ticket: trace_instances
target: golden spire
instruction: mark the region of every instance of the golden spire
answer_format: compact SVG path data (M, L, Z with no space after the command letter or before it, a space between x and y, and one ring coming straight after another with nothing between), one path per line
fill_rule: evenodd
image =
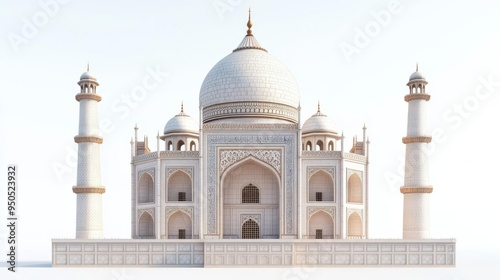
M249 7L248 16L248 20L247 25L248 29L247 32L247 36L252 36L252 31L251 29L253 25L251 21L251 11Z
M318 101L318 111L316 112L320 113L320 101Z

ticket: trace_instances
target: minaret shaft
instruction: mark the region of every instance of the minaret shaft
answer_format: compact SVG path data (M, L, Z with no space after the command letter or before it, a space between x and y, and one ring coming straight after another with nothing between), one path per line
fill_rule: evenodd
M82 99L78 102L80 102L79 130L79 136L93 136L100 137L98 122L98 115L97 110L98 101L90 99Z
M77 182L72 191L77 194L76 229L76 239L98 239L103 238L102 203L102 194L106 190L101 184L100 159L100 145L102 141L100 134L98 123L98 112L97 105L101 98L95 91L96 87L99 85L93 76L87 71L82 75L81 79L78 83L81 88L81 92L76 95L76 100L80 102L79 125L79 130L78 134L74 139L78 146Z
M417 70L410 78L408 85L410 89L410 94L406 95L404 100L408 102L408 113L407 136L403 138L403 142L406 146L405 171L404 186L401 187L401 191L404 195L403 228L403 239L424 239L430 237L430 223L429 196L433 189L429 184L428 159L427 153L428 145L431 139L427 132L426 108L427 102L431 97L425 91L425 86L427 83L421 74Z

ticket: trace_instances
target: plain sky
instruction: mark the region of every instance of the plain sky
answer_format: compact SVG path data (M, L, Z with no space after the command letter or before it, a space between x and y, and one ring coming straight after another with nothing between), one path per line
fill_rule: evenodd
M80 1L72 0L2 1L0 33L0 166L5 169L0 179L7 180L6 168L8 164L18 164L19 257L23 261L49 261L51 257L51 238L74 238L76 197L71 190L76 181L76 145L73 140L78 131L78 103L74 97L79 89L77 82L89 63L100 84L98 92L104 99L98 104L104 142L101 146L102 181L107 190L103 197L105 238L130 238L130 142L136 122L141 136L148 135L151 150L156 150L156 134L162 132L167 121L179 112L182 101L186 112L198 120L198 93L204 78L211 68L238 45L246 33L247 11L251 5L254 35L267 50L285 64L295 76L301 92L302 122L315 113L318 100L323 112L331 117L346 137L346 147L350 148L354 136L361 136L364 122L371 142L369 175L370 221L370 238L402 238L403 195L399 193L403 177L404 146L400 140L406 133L407 103L402 99L408 92L406 84L417 63L428 81L427 90L432 96L428 104L428 131L435 138L429 147L430 181L435 188L431 198L431 228L433 238L457 238L457 269L419 270L368 270L358 272L360 277L401 277L401 271L405 274L420 273L428 279L471 279L479 274L498 271L499 257L491 258L500 251L498 211L499 184L494 179L498 171L500 152L496 147L499 133L495 124L500 118L500 2L492 0L462 1L387 1L275 1L221 0L177 1ZM0 226L0 252L6 252L6 226ZM320 279L325 270L311 270L306 273L307 279ZM144 89L144 79L155 80L154 86ZM287 271L270 270L283 280ZM0 194L2 209L7 199L4 189ZM349 275L353 270L339 270L340 275Z

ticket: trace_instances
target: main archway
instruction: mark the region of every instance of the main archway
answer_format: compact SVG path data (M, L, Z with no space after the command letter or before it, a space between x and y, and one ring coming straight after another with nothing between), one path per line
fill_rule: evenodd
M221 178L221 200L222 226L223 238L230 239L243 239L242 229L243 225L248 221L249 217L259 224L259 231L258 238L271 239L278 239L280 235L280 184L279 176L274 168L252 157L248 157L230 167L226 170ZM253 234L251 238L257 238Z

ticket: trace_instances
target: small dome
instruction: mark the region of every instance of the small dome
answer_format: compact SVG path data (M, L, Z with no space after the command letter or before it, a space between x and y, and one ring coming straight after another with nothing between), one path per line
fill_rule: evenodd
M302 132L303 134L312 133L329 133L338 134L335 124L331 118L324 114L318 109L318 112L310 117L311 118L307 119L302 127Z
M422 73L421 74L418 70L412 74L411 75L409 79L410 81L420 79L424 79L425 81L425 78Z
M194 119L190 116L184 113L184 112L181 108L181 112L167 122L164 129L164 134L175 133L192 133L197 134L199 133L199 129L198 125Z
M80 80L92 80L96 81L97 80L95 76L91 73L88 71L85 72L81 75Z

